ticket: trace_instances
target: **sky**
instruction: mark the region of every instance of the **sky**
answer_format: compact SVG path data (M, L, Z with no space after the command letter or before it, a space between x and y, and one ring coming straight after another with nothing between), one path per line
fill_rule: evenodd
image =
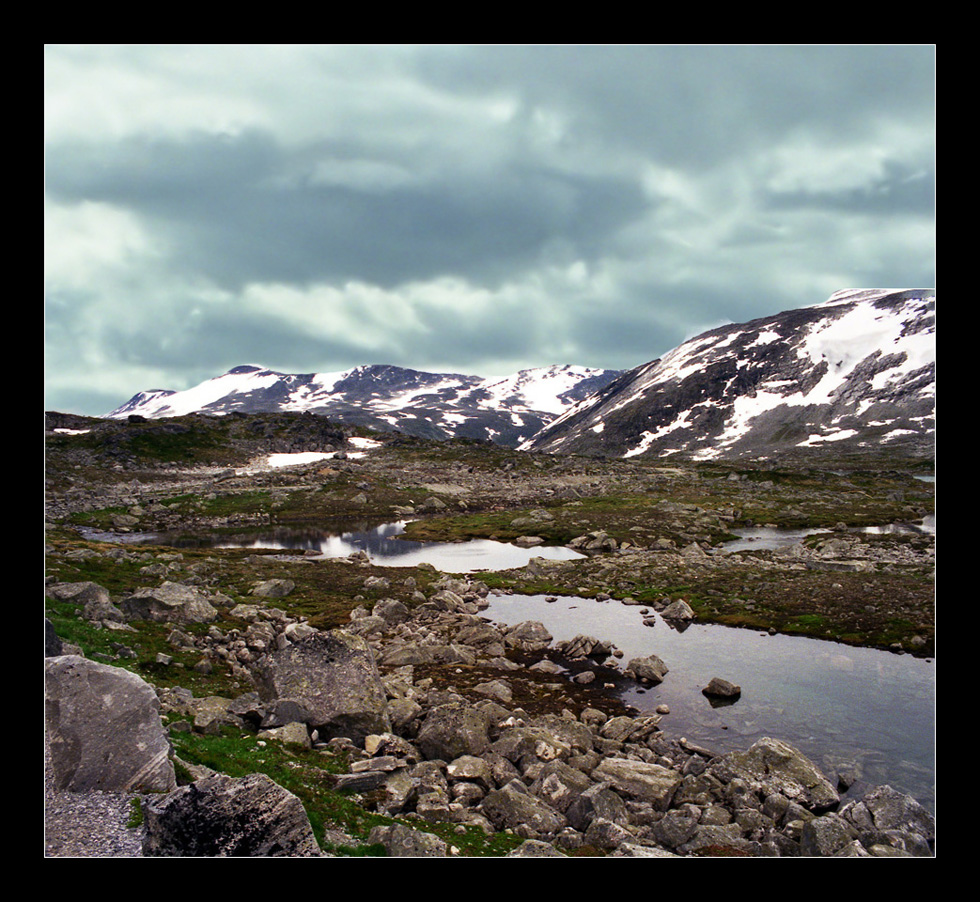
M245 363L289 373L334 372L377 362L436 372L499 376L554 363L627 370L653 360L704 330L821 302L842 288L935 288L935 47L931 45L555 45L47 44L44 48L44 255L45 409L101 416L146 389L184 390Z

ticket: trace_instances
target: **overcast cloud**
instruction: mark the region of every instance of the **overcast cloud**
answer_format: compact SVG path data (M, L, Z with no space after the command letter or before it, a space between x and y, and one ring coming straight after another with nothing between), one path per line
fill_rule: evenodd
M46 408L101 416L144 388L184 389L246 362L288 372L336 371L371 362L492 376L556 362L624 369L648 362L707 328L820 302L840 288L935 286L935 48L930 45L825 46L529 45L45 45Z

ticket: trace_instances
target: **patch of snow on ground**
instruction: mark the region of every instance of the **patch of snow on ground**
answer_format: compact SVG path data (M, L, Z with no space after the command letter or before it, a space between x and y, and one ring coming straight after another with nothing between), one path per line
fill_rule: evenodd
M366 405L375 410L384 411L396 411L415 406L423 399L432 396L438 396L439 392L445 389L458 389L462 386L456 378L447 378L440 382L427 386L408 389L400 393L392 395L390 399L384 400L372 400Z
M254 463L249 466L248 470L260 469L264 466L275 469L293 466L299 466L335 458L338 452L296 452L292 453L279 453L270 455L258 463ZM379 447L382 443L374 439L354 436L348 439L349 444L361 450L346 453L347 459L361 459L369 452Z
M828 365L827 373L807 396L807 403L827 403L834 391L840 387L858 364L879 350L884 354L905 353L906 359L904 364L878 376L876 380L879 387L935 360L935 338L933 333L923 333L902 337L905 320L903 313L897 315L877 309L869 302L863 302L835 320L820 324L811 331L798 350L798 356L808 358L815 366L825 359Z
M520 398L523 403L516 409L524 411L539 411L557 414L565 413L569 406L560 397L573 389L585 378L597 374L600 370L579 366L566 365L555 367L547 367L524 370L502 379L487 379L474 388L474 392L487 392L491 398L480 402L481 407L494 409L515 398Z
M781 340L782 336L777 332L773 330L769 330L765 331L761 331L755 340L746 347L751 348L769 344L775 341Z
M81 435L86 434L92 430L86 429L55 428L53 431L58 434L71 435Z
M696 405L689 410L685 410L681 416L672 423L652 432L648 431L642 432L640 443L633 448L623 454L623 458L629 458L645 453L655 440L676 430L689 426L689 418L693 410L702 405Z
M349 443L355 447L365 450L371 450L381 446L381 442L377 440L363 437L354 436L349 438Z
M282 453L270 455L267 459L268 466L275 469L291 466L302 465L335 457L335 452L299 452L295 453Z
M895 429L880 438L880 442L886 442L906 436L911 435L916 435L920 434L913 430L901 429Z
M798 447L811 447L818 444L840 441L851 437L857 434L857 430L846 429L824 436L812 434L805 440L798 443Z
M761 414L782 405L804 403L801 393L789 396L784 396L776 393L761 391L757 391L753 396L743 395L735 398L732 405L732 415L728 418L724 432L718 438L718 446L727 446L737 441L749 431L751 421Z
M348 376L351 371L340 371L329 373L316 373L309 384L301 386L291 393L288 401L283 405L283 409L289 411L302 411L319 406L327 398L331 395L336 384Z

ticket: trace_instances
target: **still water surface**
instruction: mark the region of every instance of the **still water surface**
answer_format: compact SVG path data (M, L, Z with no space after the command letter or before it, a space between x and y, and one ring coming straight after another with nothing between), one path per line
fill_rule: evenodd
M229 540L224 547L269 548L307 553L312 559L344 557L363 550L375 564L387 567L414 567L426 562L447 573L469 573L481 570L497 570L524 567L532 557L543 557L550 560L569 560L583 557L580 553L561 546L536 546L528 549L504 542L488 540L474 540L456 543L418 542L401 538L405 528L405 522L394 522L372 529L339 533L277 533L237 540Z
M721 751L746 748L763 735L784 740L800 749L832 776L840 764L856 763L861 780L868 784L890 783L934 810L935 666L930 660L807 638L768 634L711 624L693 624L682 632L672 628L656 614L654 627L644 625L654 612L613 600L606 602L574 597L495 595L485 615L505 624L538 619L559 642L583 633L611 641L624 652L622 667L632 658L656 653L670 670L659 686L628 690L623 699L643 712L667 703L671 711L660 724L667 733ZM714 707L700 691L716 675L742 686L742 696L733 704Z

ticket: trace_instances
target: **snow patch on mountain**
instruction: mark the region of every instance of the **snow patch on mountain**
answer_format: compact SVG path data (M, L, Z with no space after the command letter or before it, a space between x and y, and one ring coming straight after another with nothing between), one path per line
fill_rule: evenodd
M354 424L436 438L461 437L489 439L513 446L531 436L573 404L617 378L619 372L569 365L527 369L502 379L459 374L434 374L384 365L359 366L351 370L308 374L284 374L255 365L242 365L185 391L141 392L106 416L113 419L137 414L150 418L178 416L199 412L221 415L233 412L311 412Z
M836 293L826 302L741 324L719 327L687 341L663 356L625 374L606 390L566 411L522 447L529 450L623 456L683 453L702 460L733 454L764 454L777 449L814 447L831 444L896 442L913 438L924 448L933 430L935 387L935 294L927 290L849 290Z

